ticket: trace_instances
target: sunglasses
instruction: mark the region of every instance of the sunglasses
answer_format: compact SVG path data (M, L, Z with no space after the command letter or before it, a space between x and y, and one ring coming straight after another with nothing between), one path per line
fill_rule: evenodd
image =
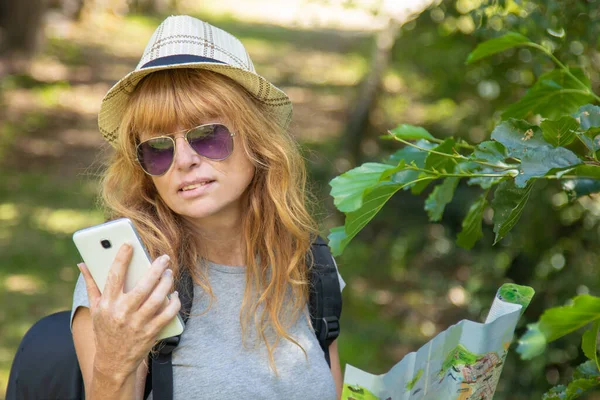
M191 148L199 155L208 159L218 161L223 160L230 156L233 150L233 139L234 133L230 132L226 126L221 124L206 124L187 130L184 135L185 139ZM137 159L143 170L148 174L152 176L160 176L166 173L174 162L176 143L174 138L170 136L159 136L144 141L138 144L136 148L136 153Z

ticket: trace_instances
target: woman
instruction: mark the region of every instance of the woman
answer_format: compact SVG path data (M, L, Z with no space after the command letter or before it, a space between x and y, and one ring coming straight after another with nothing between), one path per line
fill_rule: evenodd
M285 94L257 74L242 44L228 33L188 16L168 17L155 31L137 68L119 82L105 95L99 116L100 131L116 150L102 182L103 201L110 218L129 217L135 224L154 262L146 277L129 293L122 293L123 278L132 253L126 245L121 248L112 266L102 296L84 263L79 265L82 274L73 295L72 330L88 399L142 399L147 372L146 361L160 329L178 313L181 304L176 291L166 305L164 299L185 269L194 279L194 303L179 345L173 353L173 399L219 398L328 399L339 398L342 382L336 342L330 346L331 370L327 364L306 316L307 282L306 256L317 227L305 207L305 169L296 143L286 130L291 117L291 103Z

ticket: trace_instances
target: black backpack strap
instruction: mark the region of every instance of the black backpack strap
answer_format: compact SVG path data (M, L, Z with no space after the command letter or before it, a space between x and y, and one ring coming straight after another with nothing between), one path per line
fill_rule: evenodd
M330 367L329 347L334 340L339 336L340 328L339 320L341 315L342 307L342 299L338 275L336 266L327 244L321 237L317 237L311 246L311 250L314 262L310 272L310 282L309 309L312 325L327 362Z
M158 343L154 348L156 356L149 358L149 370L146 379L144 398L146 400L152 390L153 396L153 400L173 400L173 383L172 354L173 350L178 346L181 335L167 338ZM181 305L180 315L185 325L189 317L192 305L194 288L192 279L187 270L183 270L177 284L177 289L179 293Z

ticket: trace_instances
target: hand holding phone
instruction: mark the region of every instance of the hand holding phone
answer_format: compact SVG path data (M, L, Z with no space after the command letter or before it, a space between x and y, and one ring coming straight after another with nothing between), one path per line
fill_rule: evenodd
M73 235L73 239L85 263L81 269L86 282L92 317L100 320L104 323L112 323L116 328L110 330L112 335L122 336L114 330L126 332L134 337L139 334L146 338L154 340L182 334L184 326L178 314L180 306L178 296L167 299L173 283L172 271L168 269L168 256L161 256L152 263L130 219L120 219L79 231Z
M179 312L181 304L177 295L171 296L168 304L164 306L165 296L171 289L173 275L164 272L168 270L166 264L156 260L150 269L150 273L139 282L131 292L124 293L122 289L124 285L127 269L133 254L131 246L123 245L119 249L110 270L102 294L85 263L78 264L85 279L90 305L89 316L93 330L92 342L93 346L93 367L88 365L88 371L94 370L94 375L126 380L137 372L140 365L147 357L159 334Z

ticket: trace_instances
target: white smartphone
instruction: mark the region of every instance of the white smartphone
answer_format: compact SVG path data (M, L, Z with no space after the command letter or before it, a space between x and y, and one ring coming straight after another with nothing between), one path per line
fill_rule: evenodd
M133 248L133 253L124 284L124 293L130 291L147 272L151 265L151 260L131 220L127 218L122 218L80 230L73 234L73 240L100 291L103 292L109 270L119 249L124 243L129 242ZM162 339L173 336L180 335L184 329L184 323L178 314L173 320L160 331L158 339Z

